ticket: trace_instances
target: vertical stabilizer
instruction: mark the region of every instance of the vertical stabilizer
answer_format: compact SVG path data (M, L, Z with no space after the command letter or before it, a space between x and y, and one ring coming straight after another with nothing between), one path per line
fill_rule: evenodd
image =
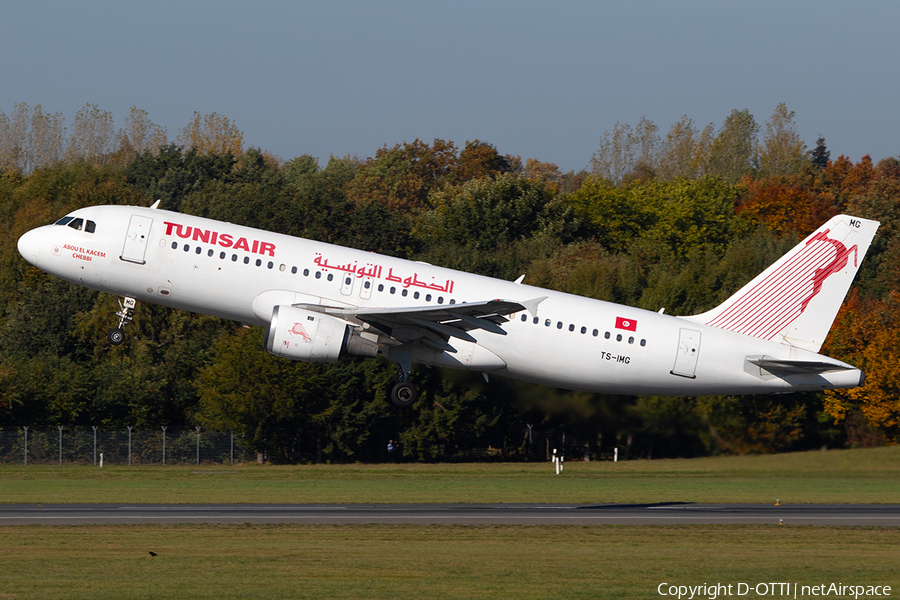
M815 352L820 349L877 230L880 222L838 214L718 307L706 313L686 318L693 321L763 339L777 341Z

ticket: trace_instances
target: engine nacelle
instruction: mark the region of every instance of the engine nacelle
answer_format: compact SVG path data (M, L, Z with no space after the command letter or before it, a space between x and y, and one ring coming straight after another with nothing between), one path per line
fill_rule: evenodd
M270 323L265 331L264 348L271 354L288 359L307 362L333 362L338 360L349 336L349 328L346 322L327 315L288 305L274 306Z

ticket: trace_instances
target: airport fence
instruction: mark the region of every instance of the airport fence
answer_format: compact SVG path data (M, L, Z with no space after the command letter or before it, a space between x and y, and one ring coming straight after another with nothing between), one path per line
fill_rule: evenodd
M165 427L157 429L105 429L100 427L80 428L57 427L53 429L36 429L28 427L0 428L0 464L81 465L102 464L119 465L174 465L229 464L244 462L249 457L256 458L234 432L207 431L201 428Z

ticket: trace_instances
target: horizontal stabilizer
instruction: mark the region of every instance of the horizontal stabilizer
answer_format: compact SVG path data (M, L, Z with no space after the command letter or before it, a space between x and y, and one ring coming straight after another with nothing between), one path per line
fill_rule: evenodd
M818 374L835 371L854 370L852 366L840 363L821 361L788 360L764 358L747 358L749 362L775 375Z

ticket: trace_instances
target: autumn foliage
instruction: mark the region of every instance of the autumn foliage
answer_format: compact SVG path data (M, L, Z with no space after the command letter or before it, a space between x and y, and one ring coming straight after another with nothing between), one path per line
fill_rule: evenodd
M383 461L387 439L400 440L402 460L541 459L551 439L578 456L604 457L616 446L623 456L690 456L715 453L753 453L900 442L900 159L831 159L822 139L810 155L792 128L793 113L780 104L762 131L747 110L735 110L721 127L696 127L686 116L665 136L646 118L636 128L620 124L602 140L586 171L563 173L555 163L503 153L486 141L415 140L377 149L372 157L318 159L307 154L285 161L256 148L244 149L243 133L225 116L195 114L173 144L145 112L134 109L119 133L111 128L111 115L89 104L67 140L61 115L49 115L38 106L17 105L8 117L0 111L0 216L8 233L0 241L0 426L196 426L238 430L256 448L281 461ZM767 397L643 398L565 392L467 373L423 369L413 373L423 395L413 411L397 412L384 398L396 368L385 360L349 360L327 365L290 363L267 355L260 347L259 332L217 319L148 305L140 307L125 344L112 348L105 340L117 309L115 298L65 283L26 265L14 247L19 234L88 204L149 204L158 198L165 208L513 280L525 275L527 283L673 314L700 313L722 301L831 216L844 212L883 223L822 352L865 370L866 386L851 390Z

